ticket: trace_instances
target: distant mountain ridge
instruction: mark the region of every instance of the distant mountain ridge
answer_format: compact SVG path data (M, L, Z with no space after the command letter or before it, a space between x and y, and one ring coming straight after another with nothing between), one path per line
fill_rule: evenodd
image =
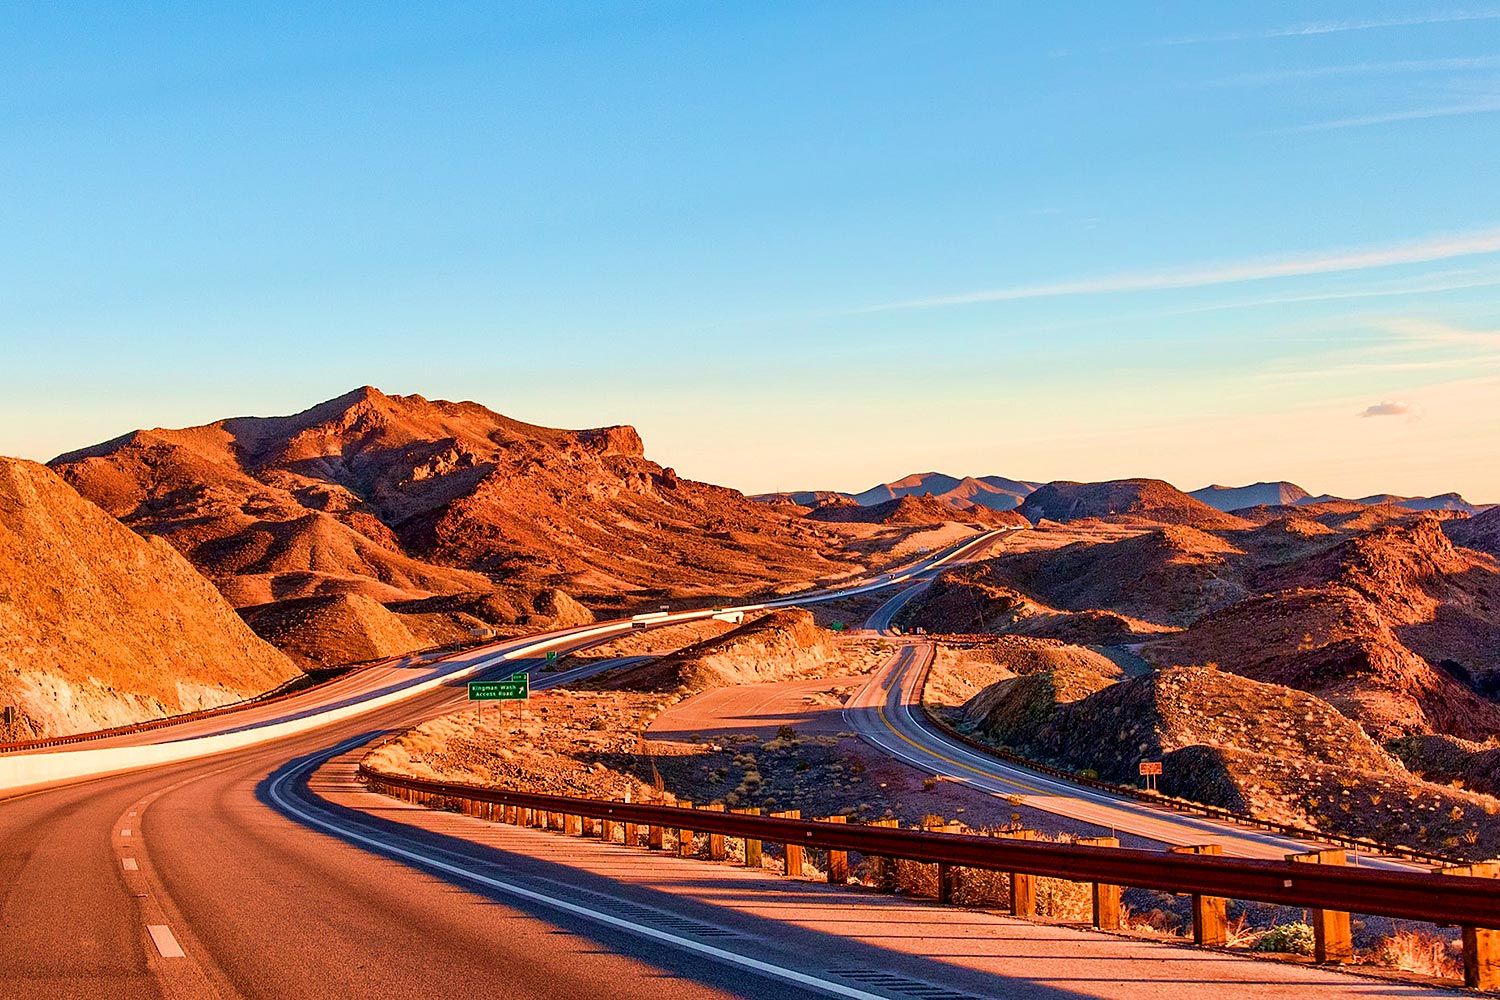
M1221 511L1228 512L1256 506L1279 506L1297 504L1309 497L1307 491L1293 483L1282 481L1278 482L1261 482L1239 487L1213 485L1189 492L1188 495Z
M1358 498L1344 498L1329 494L1314 496L1298 485L1287 481L1255 483L1240 487L1228 487L1216 484L1192 491L1188 495L1222 511L1231 512L1259 506L1287 506L1350 502L1373 506L1389 504L1413 511L1455 511L1472 514L1488 509L1488 505L1473 504L1455 492L1426 497L1411 497L1392 494L1379 494Z
M816 508L847 499L863 507L872 507L906 497L931 497L961 509L976 506L998 511L1014 510L1040 484L1001 476L959 477L937 472L914 473L891 482L879 484L859 493L822 490L782 491L757 495L751 498L766 504L791 504Z

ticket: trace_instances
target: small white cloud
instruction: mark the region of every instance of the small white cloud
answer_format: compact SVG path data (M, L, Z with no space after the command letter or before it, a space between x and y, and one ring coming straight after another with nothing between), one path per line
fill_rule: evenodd
M1358 415L1362 417L1403 416L1416 417L1420 412L1419 407L1405 402L1397 401L1386 401L1368 407Z

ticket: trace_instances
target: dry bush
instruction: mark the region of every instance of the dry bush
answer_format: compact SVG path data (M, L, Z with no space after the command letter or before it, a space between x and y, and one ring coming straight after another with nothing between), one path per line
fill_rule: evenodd
M1462 977L1462 966L1454 954L1454 942L1433 931L1421 930L1401 930L1381 939L1371 951L1371 955L1376 963L1400 970L1440 978L1457 979Z

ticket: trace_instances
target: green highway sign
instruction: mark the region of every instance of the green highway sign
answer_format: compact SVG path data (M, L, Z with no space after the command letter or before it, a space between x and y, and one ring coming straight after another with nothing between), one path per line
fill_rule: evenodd
M529 678L527 674L519 673L508 679L488 681L472 681L467 684L468 699L472 701L504 700L525 700L529 698Z
M832 630L836 632L841 632L845 630L846 626L843 621L834 621L831 626Z
M546 651L545 658L547 662L555 662L558 658L558 654L556 650Z

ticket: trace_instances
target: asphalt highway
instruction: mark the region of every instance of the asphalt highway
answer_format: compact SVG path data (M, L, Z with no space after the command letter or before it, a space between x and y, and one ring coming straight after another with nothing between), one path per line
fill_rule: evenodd
M715 877L714 866L577 842L418 809L363 791L352 781L353 763L373 744L420 721L466 707L465 677L443 674L433 685L353 716L214 756L0 795L0 998L396 997L710 997L974 1000L995 995L1040 1000L1158 996L1157 974L1219 983L1218 996L1262 995L1437 996L1333 975L1217 961L1190 950L1131 944L992 918L740 873ZM307 703L263 706L268 715L220 717L217 727L245 727L372 696L402 680L389 672L315 694ZM562 684L630 661L606 660L568 671L542 672L540 659L468 662L481 676L531 668L536 689ZM984 537L973 548L939 555L864 588L908 581L940 559L972 555L991 541ZM555 639L560 652L597 641L592 636ZM410 669L460 673L426 663ZM181 738L161 729L151 739ZM661 870L645 881L649 861Z

